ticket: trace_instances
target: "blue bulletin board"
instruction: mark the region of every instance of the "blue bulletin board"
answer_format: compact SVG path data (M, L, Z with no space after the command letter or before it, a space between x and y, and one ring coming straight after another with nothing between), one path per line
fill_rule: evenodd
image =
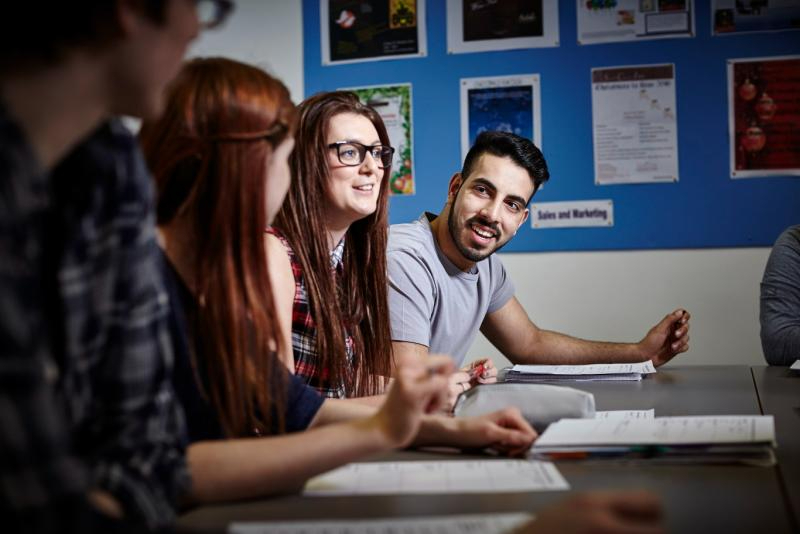
M383 84L411 83L413 88L413 113L416 195L391 197L390 219L392 223L409 222L426 210L438 212L444 204L449 178L461 167L459 88L460 78L531 74L540 75L542 144L552 179L533 201L546 202L611 199L614 204L614 227L602 228L532 229L527 222L504 250L509 252L769 246L786 226L800 223L800 177L781 176L741 179L730 178L728 127L727 59L800 55L800 31L711 36L711 15L708 1L696 0L695 37L578 46L575 0L559 0L559 47L459 54L447 54L445 0L428 0L426 7L427 31L427 57L321 66L319 0L303 0L305 95L338 88ZM591 94L591 68L651 64L675 64L678 133L679 182L673 183L617 185L594 185Z

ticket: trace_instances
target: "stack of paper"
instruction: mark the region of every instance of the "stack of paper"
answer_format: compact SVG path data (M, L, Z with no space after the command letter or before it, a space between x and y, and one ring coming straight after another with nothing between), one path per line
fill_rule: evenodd
M502 534L515 531L534 517L528 513L491 513L483 514L404 518L331 520L322 521L233 523L228 530L229 534L396 534L400 533L405 534Z
M645 375L657 372L650 360L639 363L610 364L566 365L514 365L506 375L505 382L529 382L552 381L639 381Z
M564 419L551 425L537 440L532 449L532 454L535 458L556 459L620 458L644 458L669 461L737 463L748 463L760 465L773 465L775 440L773 416L690 416L686 417L659 417L652 419Z

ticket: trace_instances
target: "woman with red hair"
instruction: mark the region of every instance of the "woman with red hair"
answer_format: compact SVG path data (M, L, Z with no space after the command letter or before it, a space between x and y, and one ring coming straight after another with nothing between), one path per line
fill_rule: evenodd
M451 365L448 359L433 359L430 365L402 370L379 409L321 397L281 365L276 354L285 351L274 304L275 286L271 283L262 231L273 219L290 184L288 158L293 146L295 109L283 84L254 67L222 58L189 61L169 90L166 112L160 120L144 124L140 136L143 149L158 186L157 216L165 252L164 275L171 283L172 332L176 363L174 385L186 412L189 434L188 460L193 480L193 501L206 502L246 498L297 490L309 477L366 455L414 443L494 448L512 454L524 452L536 435L514 408L468 420L427 414L441 405Z

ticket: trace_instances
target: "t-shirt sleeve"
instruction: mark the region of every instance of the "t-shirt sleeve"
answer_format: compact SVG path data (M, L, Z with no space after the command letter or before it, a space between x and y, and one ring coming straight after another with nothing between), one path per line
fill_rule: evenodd
M432 317L435 300L435 287L432 276L428 268L420 258L405 250L390 250L387 257L389 283L388 298L392 340L396 341L417 343L426 347L430 346Z
M318 392L309 386L299 377L286 371L289 378L287 386L286 432L296 432L306 430L322 405L324 400Z
M492 285L492 292L490 302L486 313L492 313L502 308L515 294L515 288L513 282L504 267L501 261L494 254L490 258L490 262Z
M762 347L766 361L772 365L790 365L800 357L800 226L793 232L786 232L777 241L770 255L761 284L760 315Z

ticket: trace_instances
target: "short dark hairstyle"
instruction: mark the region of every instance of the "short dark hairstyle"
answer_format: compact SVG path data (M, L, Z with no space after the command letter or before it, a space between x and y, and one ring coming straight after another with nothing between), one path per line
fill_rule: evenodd
M546 162L542 153L531 140L512 133L496 131L488 131L480 134L466 156L461 174L464 179L468 177L483 154L489 154L499 157L509 157L519 166L527 171L534 185L534 194L541 185L550 178Z
M5 73L57 62L68 49L79 46L101 47L119 38L120 32L116 19L119 2L115 0L92 0L39 2L34 0L15 0L4 3L3 14L0 18L0 72ZM139 8L144 15L157 23L163 23L168 0L138 0Z

